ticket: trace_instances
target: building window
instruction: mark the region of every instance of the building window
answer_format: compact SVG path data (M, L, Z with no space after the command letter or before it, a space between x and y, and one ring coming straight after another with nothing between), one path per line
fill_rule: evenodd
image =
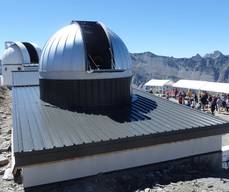
M21 67L18 67L18 71L21 71Z
M7 71L7 67L5 67L5 71Z

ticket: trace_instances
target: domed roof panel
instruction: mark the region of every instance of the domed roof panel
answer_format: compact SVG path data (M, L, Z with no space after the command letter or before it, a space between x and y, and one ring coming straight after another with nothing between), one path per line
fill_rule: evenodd
M30 57L26 48L21 42L8 42L8 44L3 54L2 59L2 64L26 64L30 63Z
M23 60L21 52L16 48L16 49L12 47L11 47L7 49L3 52L2 60L2 64L19 64L23 62Z
M42 53L41 60L40 71L43 72L61 72L84 71L85 69L85 51L82 36L79 25L77 24L73 24L65 27L61 29L51 37L51 38L46 44Z
M56 40L59 35L60 37L59 33L60 35L62 31L62 29L61 29L52 36L45 45L43 49L43 51L41 55L40 66L40 71L47 71L47 66L48 60L49 58L49 65L52 65L56 50L56 48L58 44L59 41L55 41L55 38Z
M129 53L127 48L124 43L119 36L108 28L105 28L106 32L107 30L108 37L109 37L113 52L113 55L115 63L115 68L118 69L131 69L131 61Z
M37 50L31 43L27 42L22 42L22 43L26 48L27 52L29 55L30 62L31 64L35 64L39 63L39 56Z
M38 63L40 58L41 50L36 44L28 42L15 42L7 41L9 42L5 42L5 50L2 57L3 57L3 64L29 64Z
M40 47L35 43L31 43L33 42L29 43L32 44L36 50L39 58L40 59L42 51Z

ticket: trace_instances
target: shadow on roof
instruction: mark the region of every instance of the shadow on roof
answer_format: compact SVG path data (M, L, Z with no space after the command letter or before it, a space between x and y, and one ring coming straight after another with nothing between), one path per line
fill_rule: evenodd
M156 102L149 99L141 96L137 94L133 94L132 96L132 100L130 105L115 107L117 108L109 107L110 108L106 107L105 108L99 107L87 109L80 109L76 110L76 112L96 115L100 115L107 116L113 120L120 123L149 120L151 119L147 114L151 113L153 110L157 108L157 104Z

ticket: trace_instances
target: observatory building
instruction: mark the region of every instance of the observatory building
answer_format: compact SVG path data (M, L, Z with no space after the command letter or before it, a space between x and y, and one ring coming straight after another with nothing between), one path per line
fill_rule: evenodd
M21 71L36 71L38 70L38 66L39 60L41 54L41 50L36 44L27 42L15 42L7 41L9 42L5 42L5 50L2 56L2 69L3 81L3 85L10 86L12 86L13 82L12 81L12 72Z
M130 56L125 45L119 37L99 22L85 22L81 21L75 22L73 20L72 24L65 27L52 36L45 46L41 57L40 68L40 94L42 100L64 108L76 109L89 107L114 106L125 104L130 101L130 85L132 76Z
M13 102L13 149L14 170L22 169L23 183L25 187L29 187L72 179L95 175L102 172L106 172L157 163L183 158L221 153L221 134L228 133L229 123L213 116L163 99L142 91L131 88L132 68L129 53L123 41L113 32L103 24L99 22L83 21L74 21L55 33L48 41L42 51L39 68L39 83L35 86L17 86L12 88Z

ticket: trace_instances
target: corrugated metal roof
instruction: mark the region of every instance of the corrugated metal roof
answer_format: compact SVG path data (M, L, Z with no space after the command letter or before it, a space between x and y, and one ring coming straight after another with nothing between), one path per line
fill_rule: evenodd
M102 111L102 114L97 111L91 112L75 112L64 110L48 104L39 99L39 87L14 87L12 92L13 96L13 128L14 144L13 148L17 166L26 164L37 163L38 157L42 157L42 154L46 153L43 159L38 160L42 162L49 159L47 154L53 154L51 160L56 160L67 157L85 155L107 151L121 150L126 148L137 147L185 139L195 137L199 137L217 134L221 134L229 131L229 124L225 121L208 114L174 103L138 90L133 90L133 97L131 106L118 109L111 109L106 111ZM37 155L37 158L31 158L31 155ZM67 153L60 155L61 151Z

